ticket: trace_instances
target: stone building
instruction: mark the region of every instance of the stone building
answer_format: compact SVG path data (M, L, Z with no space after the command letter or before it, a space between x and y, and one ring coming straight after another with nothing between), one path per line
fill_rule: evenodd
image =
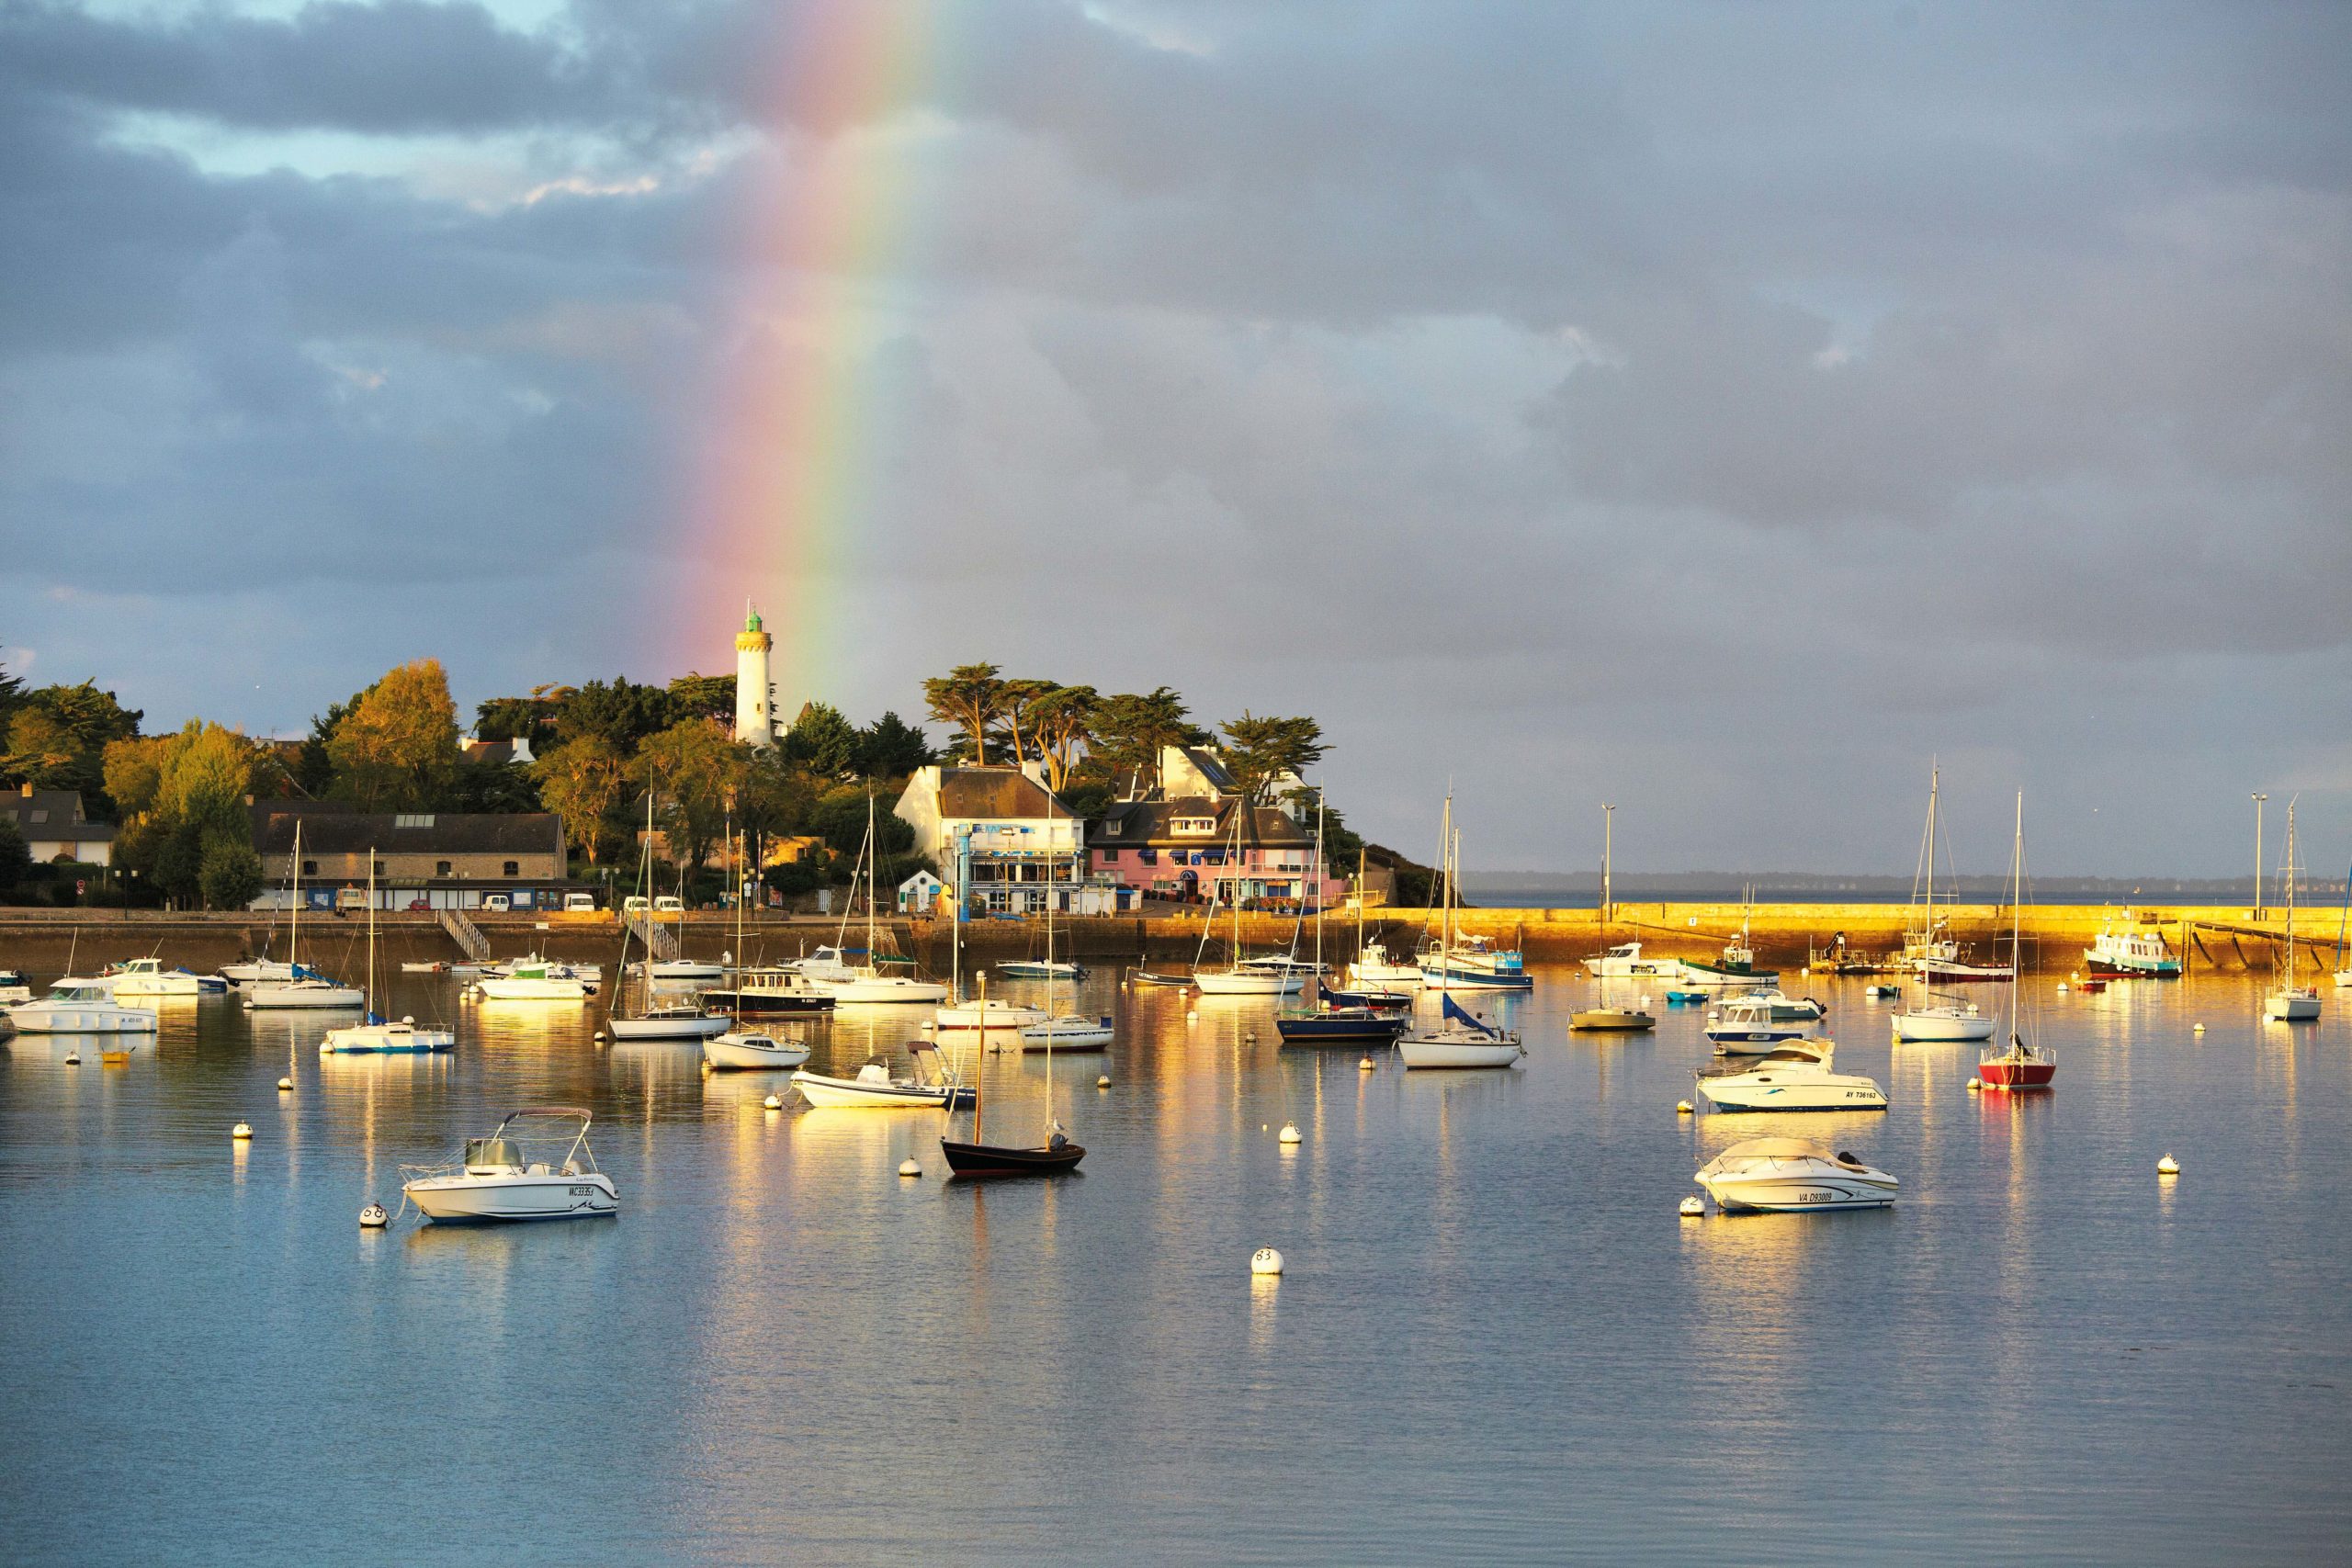
M479 908L487 895L505 896L511 908L560 908L565 893L581 889L567 877L567 853L560 818L554 814L367 813L327 802L268 800L251 806L254 848L263 860L266 906L281 907L291 901L297 825L300 832L300 873L306 905L363 903L373 857L379 908Z

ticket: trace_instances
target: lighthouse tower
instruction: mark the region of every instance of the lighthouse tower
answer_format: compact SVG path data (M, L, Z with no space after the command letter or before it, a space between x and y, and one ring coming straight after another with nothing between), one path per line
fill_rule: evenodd
M734 638L738 660L734 739L759 747L773 746L775 738L770 665L773 637L765 631L757 609L747 604L747 616L743 630Z

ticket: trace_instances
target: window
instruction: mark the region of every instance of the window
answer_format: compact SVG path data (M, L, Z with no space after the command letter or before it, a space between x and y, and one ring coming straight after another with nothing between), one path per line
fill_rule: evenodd
M1171 831L1181 835L1206 835L1215 832L1215 821L1213 818L1179 818L1171 819Z
M1114 849L1098 852L1102 862L1106 864L1114 864L1119 862L1120 852Z
M32 809L30 816L31 821L36 824L47 823L50 814L48 808L37 808Z
M314 860L306 859L301 863L301 874L307 875L315 875L318 871L318 863Z
M429 829L434 826L435 818L435 814L396 814L393 825L395 829Z
M449 877L452 874L452 863L447 860L439 860L435 863L434 875L441 877Z
M385 863L379 860L372 862L372 874L379 877L384 876L387 869Z
M1102 831L1105 836L1120 836L1123 832L1123 819L1112 819L1105 821L1102 825Z
M510 860L503 862L502 875L511 878L519 875L519 862Z

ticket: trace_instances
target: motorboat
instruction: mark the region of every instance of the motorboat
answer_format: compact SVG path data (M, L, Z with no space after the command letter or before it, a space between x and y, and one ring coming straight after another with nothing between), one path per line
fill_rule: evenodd
M704 1060L715 1070L775 1070L796 1068L807 1063L812 1050L803 1040L756 1030L746 1030L739 1027L703 1041Z
M1387 992L1418 990L1424 984L1424 976L1419 962L1397 962L1390 959L1384 943L1368 941L1362 945L1358 957L1348 965L1344 976L1350 989L1359 992Z
M708 1010L703 1003L684 1002L650 1007L636 1016L611 1015L606 1021L614 1040L701 1040L722 1034L735 1022L726 1012Z
M508 1115L488 1137L467 1140L459 1157L435 1167L402 1167L404 1194L427 1219L439 1223L509 1222L610 1216L618 1213L616 1185L597 1168L586 1138L592 1112L580 1109L549 1107L517 1111Z
M1804 1022L1817 1021L1826 1015L1826 1005L1815 998L1791 998L1777 987L1758 989L1736 997L1726 998L1725 1006L1735 1003L1758 1004L1764 1008L1769 1021L1779 1022L1797 1021Z
M1519 1032L1488 1024L1462 1008L1449 994L1443 998L1441 1021L1436 1026L1411 1029L1397 1037L1396 1048L1406 1067L1417 1069L1464 1069L1510 1067L1526 1055Z
M727 966L719 962L681 959L654 959L644 961L641 966L643 977L651 982L678 982L724 979Z
M506 964L503 974L486 974L475 982L482 998L502 1001L584 1002L592 985L573 966L550 961L535 954Z
M910 975L887 972L879 966L868 965L825 973L803 972L816 988L841 1005L933 1005L947 1000L950 988L945 983L925 980Z
M255 981L241 987L241 1004L245 1010L353 1010L366 1007L366 995L360 988L346 986L298 964L291 978L271 982Z
M1420 954L1424 987L1434 986L1450 990L1528 990L1532 988L1532 977L1525 974L1521 952L1499 947L1483 935L1458 935L1450 942L1434 945Z
M1572 1032L1635 1032L1656 1028L1656 1018L1648 1012L1637 1010L1611 1008L1598 1008L1577 1010L1571 1014L1569 1027Z
M370 1016L366 1022L328 1030L319 1048L322 1055L416 1055L447 1053L454 1049L456 1037L452 1030L417 1027L412 1016L390 1021Z
M1834 1070L1834 1043L1825 1040L1787 1041L1754 1064L1697 1070L1697 1089L1718 1111L1884 1111L1888 1102L1883 1088L1865 1076L1839 1074Z
M2171 951L2160 931L2133 925L2132 910L2123 910L2120 923L2113 919L2103 925L2091 946L2083 951L2086 966L2093 976L2177 978L2182 973L2181 960Z
M1108 1014L1091 1016L1063 1014L1024 1026L1018 1031L1023 1050L1052 1049L1089 1052L1105 1049L1114 1041L1114 1019Z
M1597 978L1647 978L1679 979L1682 969L1681 960L1644 955L1642 942L1635 941L1612 946L1601 953L1585 958L1583 962L1590 975Z
M1724 1212L1790 1213L1890 1207L1894 1203L1900 1184L1894 1177L1871 1168L1855 1156L1804 1139L1762 1138L1741 1141L1726 1147L1692 1177Z
M76 978L58 981L44 998L13 1004L6 1010L17 1031L26 1033L154 1033L159 1030L158 1013L154 1009L123 1006L94 980Z
M833 1010L837 998L820 987L796 967L788 964L770 967L749 968L739 971L735 986L708 989L702 993L703 1004L745 1017L766 1017Z
M165 969L157 957L134 958L103 969L97 978L118 999L172 998L191 998L226 993L229 983L219 976L199 976L183 967Z
M1043 1008L984 996L942 1006L934 1012L934 1024L939 1032L1010 1032L1045 1022L1049 1015Z
M887 1058L877 1055L869 1059L853 1078L814 1073L804 1067L794 1073L791 1081L813 1108L961 1110L972 1104L973 1089L956 1083L945 1071L937 1046L917 1040L907 1046L915 1070L910 1077L894 1077Z
M1076 963L1025 959L1000 962L996 966L998 973L1007 978L1036 980L1057 980L1074 982L1083 979L1086 972L1083 966Z
M1800 1022L1775 1020L1771 1003L1760 997L1730 998L1710 1012L1703 1032L1719 1055L1758 1055L1789 1040L1805 1038L1809 1031Z
M12 969L0 969L0 1008L32 1000L32 989L24 973Z
M1997 1021L1973 1003L1947 998L1939 1002L1930 996L1917 1006L1892 1014L1895 1039L1908 1043L1978 1043L1992 1040Z

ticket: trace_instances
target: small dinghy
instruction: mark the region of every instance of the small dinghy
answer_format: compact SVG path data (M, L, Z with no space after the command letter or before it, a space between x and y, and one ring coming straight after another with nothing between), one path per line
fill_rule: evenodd
M490 1136L467 1140L459 1158L435 1167L402 1167L404 1194L426 1218L440 1223L485 1223L609 1216L617 1213L617 1193L613 1182L597 1168L586 1138L592 1112L582 1109L551 1107L520 1110L510 1114Z
M1710 1000L1710 993L1702 990L1689 989L1675 989L1666 992L1666 1000L1669 1006L1684 1006L1702 1004Z

